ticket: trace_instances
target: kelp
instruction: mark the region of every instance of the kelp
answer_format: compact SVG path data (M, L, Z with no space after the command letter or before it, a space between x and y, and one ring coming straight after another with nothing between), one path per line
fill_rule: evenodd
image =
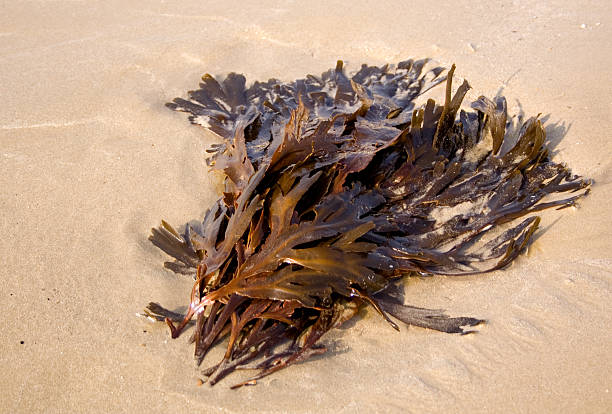
M408 306L390 292L398 279L412 275L463 275L487 272L508 265L527 246L540 221L533 213L549 208L566 208L588 193L590 181L574 176L566 166L551 161L545 145L545 131L538 116L511 126L503 96L491 100L482 96L467 111L460 108L470 86L466 80L453 94L452 83L455 65L447 73L440 67L429 68L427 60L407 61L381 67L363 65L350 79L345 73L342 62L323 74L285 83L274 79L247 87L244 75L230 74L221 82L206 74L197 90L166 105L171 109L189 113L190 121L219 135L224 140L209 150L208 166L224 176L224 192L199 225L187 225L181 234L163 220L160 227L152 230L151 241L175 259L164 266L178 273L191 274L195 279L186 314L172 312L155 303L148 304L147 315L167 322L174 339L192 325L196 360L200 365L213 344L227 338L227 351L220 362L203 371L211 385L237 369L259 369L252 378L235 386L254 384L257 380L326 350L318 341L327 332L355 316L361 306L371 306L395 328L400 329L393 318L410 325L452 333L466 334L483 319L447 316L443 311ZM445 103L439 106L431 98L421 107L414 102L429 89L446 81Z

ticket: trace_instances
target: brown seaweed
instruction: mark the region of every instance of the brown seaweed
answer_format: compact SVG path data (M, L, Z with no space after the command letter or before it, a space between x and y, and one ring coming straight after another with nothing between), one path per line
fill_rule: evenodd
M394 280L411 275L460 275L480 273L505 267L527 246L540 220L532 214L547 208L571 206L589 191L590 181L572 175L568 168L549 159L542 122L537 116L510 128L504 97L490 100L482 96L471 105L473 112L460 109L470 85L466 81L452 94L453 66L447 73L440 67L427 68L427 60L409 61L378 67L364 65L349 79L341 62L325 73L286 83L274 79L247 87L244 76L231 73L221 82L206 74L197 90L166 105L172 109L187 112L192 123L204 126L225 140L211 149L207 164L224 175L225 191L198 226L187 225L181 235L166 222L152 232L150 240L176 260L164 265L177 273L191 274L195 279L187 314L177 314L151 302L146 314L167 322L175 338L189 325L194 325L195 358L200 365L212 345L227 337L227 351L220 362L203 371L211 385L237 369L259 369L251 379L235 386L250 384L263 377L326 350L318 341L328 331L355 316L360 306L371 305L397 330L393 317L407 324L452 333L466 333L483 320L469 317L449 317L442 311L408 306L388 292ZM423 107L415 107L415 100L430 88L446 81L446 98L442 107L430 99Z

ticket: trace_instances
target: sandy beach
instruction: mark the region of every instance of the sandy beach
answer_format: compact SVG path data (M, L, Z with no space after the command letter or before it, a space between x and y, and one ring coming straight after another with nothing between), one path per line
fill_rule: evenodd
M0 347L0 413L69 412L343 413L364 412L431 413L604 413L612 411L612 203L611 155L612 105L612 15L608 2L556 0L392 2L248 1L228 5L221 1L37 1L4 1L0 18L0 254L0 309L3 319ZM405 285L405 303L488 320L474 335L459 336L404 325L398 334L372 310L361 311L357 321L322 338L330 352L261 380L256 386L233 391L228 387L246 376L240 372L212 387L200 386L188 334L172 341L167 327L136 316L152 299L172 309L186 304L193 281L162 268L166 256L146 239L162 218L176 226L200 217L219 195L221 181L207 172L205 149L219 138L187 122L186 116L167 109L164 104L196 87L204 72L220 77L230 72L244 73L248 83L275 78L288 81L327 70L342 58L349 72L367 64L395 63L410 58L432 58L445 67L457 64L456 76L471 82L466 101L503 92L511 114L543 115L554 160L569 165L575 173L595 180L591 193L574 208L544 212L536 241L509 268L481 276L412 278ZM224 352L220 346L203 365L215 361Z

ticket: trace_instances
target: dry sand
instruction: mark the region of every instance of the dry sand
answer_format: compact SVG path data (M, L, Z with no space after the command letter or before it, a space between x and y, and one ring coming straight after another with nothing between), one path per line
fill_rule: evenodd
M357 2L330 5L326 2L250 1L228 7L223 1L3 1L0 16L0 235L0 311L3 320L0 347L0 412L373 412L611 412L612 408L612 279L611 161L612 100L612 19L608 1L507 1ZM162 218L178 225L201 215L217 196L218 182L206 172L204 147L216 139L162 105L196 85L202 73L244 72L250 81L274 77L290 80L310 72L321 73L342 57L351 71L362 63L377 64L399 61L409 57L432 57L446 66L457 62L457 75L471 80L470 100L503 89L513 112L518 99L528 115L549 114L548 134L555 147L554 159L597 181L592 193L575 211L546 212L540 237L509 269L478 277L414 279L406 285L406 301L414 305L446 308L450 313L488 319L477 335L459 336L408 327L397 333L371 311L349 328L332 332L324 339L334 352L294 367L238 391L227 388L241 377L239 373L212 388L198 385L188 335L170 341L167 328L136 317L150 299L172 307L184 304L192 283L160 267L165 256L146 240L150 230Z

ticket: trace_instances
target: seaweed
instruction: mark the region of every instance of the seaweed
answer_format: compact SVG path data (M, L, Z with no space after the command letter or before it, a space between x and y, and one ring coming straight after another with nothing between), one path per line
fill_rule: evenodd
M442 311L408 306L389 292L397 279L413 275L461 275L481 273L505 267L524 250L538 226L540 209L569 207L589 191L590 181L573 175L567 167L551 160L545 145L545 130L537 116L515 126L508 117L504 98L478 98L467 112L460 107L469 87L467 80L453 93L454 64L450 70L430 66L427 60L411 60L381 67L363 65L350 79L345 73L342 62L319 77L310 76L287 84L274 79L247 87L244 76L231 73L221 82L206 74L197 90L166 105L171 109L186 112L193 124L201 125L224 139L209 150L208 166L224 176L224 192L199 225L187 225L181 234L166 222L152 231L151 241L176 260L164 264L172 271L193 276L195 280L186 314L174 313L152 302L145 313L167 323L174 339L192 325L196 360L200 365L213 345L227 338L227 350L221 361L202 372L212 385L237 369L258 369L252 378L233 387L251 384L270 374L325 351L319 340L325 333L354 317L362 306L372 306L395 330L400 328L393 318L406 324L462 335L484 320L470 317L449 317ZM423 106L414 103L427 90L446 82L445 103L440 106L430 99Z

